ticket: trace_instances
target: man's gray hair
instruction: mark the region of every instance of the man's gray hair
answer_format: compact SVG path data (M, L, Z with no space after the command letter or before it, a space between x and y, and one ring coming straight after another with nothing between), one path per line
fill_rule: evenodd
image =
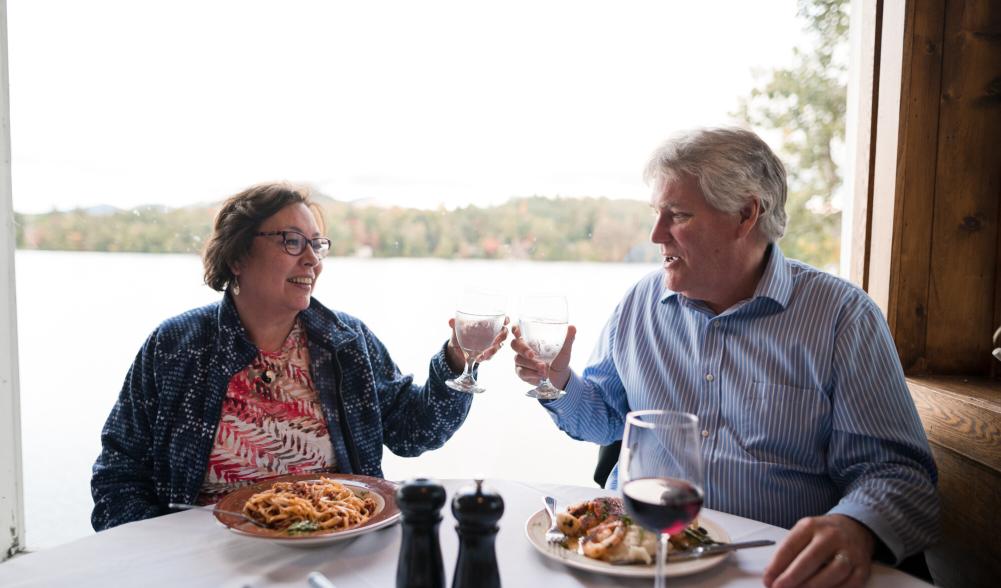
M708 204L718 210L728 213L737 213L755 196L759 197L760 209L758 224L760 232L769 242L777 242L784 233L787 220L784 208L787 195L786 171L780 160L763 140L751 131L734 127L701 129L684 132L674 136L655 150L645 168L644 179L649 183L676 178L679 174L686 173L696 178Z

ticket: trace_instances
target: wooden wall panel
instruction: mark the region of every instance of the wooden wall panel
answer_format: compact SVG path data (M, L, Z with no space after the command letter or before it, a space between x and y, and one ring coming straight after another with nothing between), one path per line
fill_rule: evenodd
M876 135L872 145L872 194L856 193L854 199L856 206L869 206L868 215L870 221L867 251L869 256L864 274L868 293L887 317L892 333L894 328L888 312L893 236L896 213L898 151L900 122L906 113L902 103L902 70L906 64L904 56L908 47L907 24L905 4L884 3L880 49L879 79L874 100L876 107L872 114Z
M1001 474L1001 393L1001 384L987 380L957 377L934 376L908 379L908 385L927 436L933 442L948 448Z
M870 255L871 212L875 163L875 142L877 135L877 117L872 115L878 102L880 51L882 28L882 3L862 0L853 0L851 6L853 12L851 25L859 30L852 31L852 42L858 44L853 49L853 67L856 72L854 84L850 83L848 92L849 106L846 122L849 133L847 138L853 141L854 157L852 164L852 190L855 195L851 209L850 234L842 237L850 239L850 247L842 247L843 262L847 267L848 279L861 288L868 289L868 262Z
M994 309L994 320L992 324L996 330L1001 328L1001 209L999 209L999 213L996 221L999 227L998 234L997 253L995 264ZM991 363L990 378L997 380L1001 379L1001 361L996 360ZM992 335L992 346L1001 346L1001 336L995 342ZM1001 187L997 195L998 200L1001 201Z
M1001 552L998 531L1001 527L1001 474L948 449L932 443L932 451L939 469L939 489L942 502L942 540L926 552L927 561L936 585L946 588L995 588L1001 575Z
M941 374L989 374L991 367L991 336L994 330L994 307L998 249L999 194L1001 187L1001 56L1001 2L986 0L952 0L947 3L938 149L934 187L935 196L931 254L932 268L928 300L928 326L925 353L929 372Z
M941 87L942 39L944 28L945 0L931 0L917 4L909 2L883 2L880 74L876 133L868 275L867 285L869 293L885 313L905 370L909 373L923 373L924 366L925 325L935 179L938 135L939 98Z
M942 587L996 586L1001 573L1001 401L1001 369L991 355L991 335L1001 321L1001 26L1001 0L871 0L882 6L882 35L873 189L867 289L887 316L904 367L910 376L909 385L939 467L939 486L943 510L943 540L927 552L933 576Z
M894 239L895 261L891 276L888 319L891 323L903 367L909 373L925 372L927 302L932 242L927 237L932 234L936 176L937 170L934 164L939 138L939 99L941 84L945 4L943 0L922 3L924 10L914 10L914 3L907 3L910 9L907 19L911 26L909 37L912 47L904 53L910 57L909 66L904 72L901 107L907 110L901 121L899 163L897 169L897 218L906 220L895 224Z

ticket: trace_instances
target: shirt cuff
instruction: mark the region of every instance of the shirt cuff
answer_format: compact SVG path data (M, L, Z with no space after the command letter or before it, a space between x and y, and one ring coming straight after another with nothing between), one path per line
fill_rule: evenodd
M569 378L564 388L565 394L558 399L550 400L539 400L540 404L545 408L552 413L560 412L573 411L575 406L579 403L580 397L579 393L586 385L583 379L578 376L572 369Z
M842 501L828 512L828 514L840 514L851 518L865 526L872 532L877 540L877 549L873 557L879 554L878 546L880 541L886 547L892 556L893 561L887 562L891 565L898 565L907 555L904 543L895 530L876 512L871 509L856 503Z
M449 342L447 339L439 351L432 358L431 364L434 376L443 382L449 379L454 379L463 373L462 370L456 371L452 370L447 361L447 347ZM476 370L474 366L474 377Z

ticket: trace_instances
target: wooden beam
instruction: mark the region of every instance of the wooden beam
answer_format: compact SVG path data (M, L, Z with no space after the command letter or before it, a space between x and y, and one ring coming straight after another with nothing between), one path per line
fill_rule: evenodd
M999 554L998 530L1001 526L1001 474L965 458L959 454L933 443L932 449L940 474L939 490L942 502L942 539L926 552L927 561L936 585L947 587L981 587L996 586L1001 575L1001 558Z
M878 102L882 0L853 0L851 29L852 57L851 72L848 90L848 106L846 118L846 132L852 152L849 174L851 178L852 201L851 212L845 219L848 225L843 232L845 240L842 247L842 267L849 280L863 289L867 289L870 252L871 213L875 164L875 146L878 116L877 107Z
M929 440L1001 473L1001 382L980 378L936 376L908 378L908 386Z
M934 181L934 225L931 242L931 256L934 268L930 275L928 303L927 366L932 373L987 374L991 371L991 336L995 327L995 287L997 283L999 196L1001 192L1001 27L1001 4L984 0L950 1L945 20L944 51L937 163Z
M931 0L923 3L885 2L884 7L880 75L879 114L874 182L872 237L869 276L869 292L885 312L905 370L909 373L923 373L930 253L929 235L932 229L937 147L945 0Z

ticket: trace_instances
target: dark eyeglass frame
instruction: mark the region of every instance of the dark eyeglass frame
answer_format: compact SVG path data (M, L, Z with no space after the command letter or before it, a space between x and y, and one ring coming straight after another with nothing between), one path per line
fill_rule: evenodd
M305 252L306 246L307 242L318 259L323 259L329 251L331 244L330 239L325 237L318 237L310 238L298 231L290 230L277 230L279 231L258 232L254 236L281 236L283 249L288 254L292 256L300 256ZM288 235L295 235L301 238L300 245L297 251L293 241L290 242Z

